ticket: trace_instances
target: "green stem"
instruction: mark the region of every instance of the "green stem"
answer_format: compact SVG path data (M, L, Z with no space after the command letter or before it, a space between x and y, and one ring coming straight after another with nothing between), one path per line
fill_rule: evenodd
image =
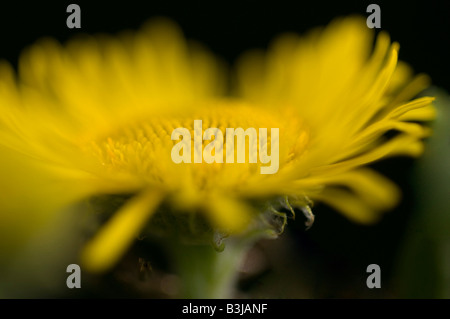
M239 266L248 249L250 249L253 241L249 242L244 240L240 241L233 238L226 245L225 249L221 252L216 251L211 245L203 244L183 244L178 241L173 241L170 248L173 254L174 260L178 268L178 273L182 283L182 298L193 299L212 299L231 298L234 290L237 279Z

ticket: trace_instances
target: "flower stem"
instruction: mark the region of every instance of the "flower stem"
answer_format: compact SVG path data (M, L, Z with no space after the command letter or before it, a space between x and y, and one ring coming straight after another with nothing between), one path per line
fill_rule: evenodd
M202 244L182 244L176 241L171 243L171 250L173 254L174 260L177 266L182 285L182 298L191 299L213 299L232 298L238 275L238 270L241 262L246 253L251 247L251 242L232 239L227 244L225 249L221 252L216 251L212 245Z

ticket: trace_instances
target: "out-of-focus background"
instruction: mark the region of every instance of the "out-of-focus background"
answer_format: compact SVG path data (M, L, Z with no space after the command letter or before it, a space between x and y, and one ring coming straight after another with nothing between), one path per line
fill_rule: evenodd
M449 89L450 60L450 3L426 0L419 6L408 2L366 1L331 2L315 1L259 1L128 1L118 4L105 1L60 1L56 3L2 4L0 8L0 57L15 65L22 49L44 36L51 36L63 42L78 33L116 33L125 29L137 30L148 19L157 16L166 16L178 23L187 37L201 42L231 65L241 53L253 48L265 48L278 35L285 32L303 33L314 27L328 24L333 18L353 14L368 16L366 9L371 2L381 7L381 26L401 45L400 58L410 64L416 72L423 72L431 75L433 85L443 90L428 92L438 96L437 105L440 118L434 123L435 134L427 141L427 151L424 157L418 160L403 158L391 159L372 165L403 188L403 200L396 209L386 214L379 224L372 226L363 226L350 222L339 214L321 205L314 207L317 222L306 232L301 218L290 222L286 231L277 241L260 241L249 254L240 275L238 298L450 298L450 210L448 206L450 195L450 102L444 91ZM177 278L167 271L170 267L160 247L144 241L134 246L115 271L101 278L86 276L83 280L83 289L71 290L65 286L65 268L58 275L54 269L41 272L41 278L30 279L29 284L15 288L30 291L15 291L14 296L71 297L146 297L169 298L177 291ZM66 8L71 2L81 6L81 29L67 29L66 24ZM378 264L381 269L381 289L369 289L366 285L368 264ZM60 256L40 255L38 249L27 262L34 263L44 268ZM146 263L135 265L136 256L147 255L152 262L152 269L145 272ZM62 277L61 287L51 286L54 281L44 276ZM70 260L70 252L61 253L61 264ZM55 241L50 238L44 246Z

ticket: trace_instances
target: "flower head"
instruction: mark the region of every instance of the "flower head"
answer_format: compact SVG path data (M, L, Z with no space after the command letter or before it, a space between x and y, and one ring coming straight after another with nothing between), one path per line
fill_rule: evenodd
M302 209L311 220L310 206L315 200L331 205L353 220L364 223L376 222L381 212L393 206L399 198L398 190L391 182L365 166L370 163L394 155L419 156L423 148L421 140L430 132L417 121L430 120L434 114L431 97L412 99L427 86L428 80L424 75L413 77L409 66L397 61L399 45L391 42L386 33L380 33L372 51L372 33L358 17L334 21L328 28L315 30L302 39L289 34L278 39L266 53L254 52L244 55L237 66L232 87L228 89L225 69L222 63L199 45L186 42L177 27L166 21L154 22L135 34L126 33L116 38L88 37L74 40L64 47L52 40L40 41L21 56L17 77L6 62L0 65L0 142L2 183L5 191L0 198L3 209L0 222L7 238L27 233L30 219L40 223L63 207L83 199L103 195L128 195L126 201L86 246L82 256L86 266L93 270L104 270L114 264L155 213L163 207L178 214L199 214L206 217L211 227L225 233L240 233L267 208L276 212L279 207ZM200 148L193 146L190 162L175 163L170 155L178 140L172 138L172 132L181 126L189 132L203 136L207 127L224 131L228 128L268 128L267 139L254 147L259 152L278 149L278 162L274 174L261 174L261 168L267 166L267 161L250 161L248 152L243 163L233 162L195 163L194 157L203 155L209 140L201 140ZM277 140L269 128L279 128ZM202 120L201 129L195 128L195 120ZM218 145L211 154L218 154Z

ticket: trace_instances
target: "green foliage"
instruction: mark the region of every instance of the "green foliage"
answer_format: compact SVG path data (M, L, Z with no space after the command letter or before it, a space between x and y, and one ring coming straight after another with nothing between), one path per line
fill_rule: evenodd
M397 288L401 298L450 298L450 210L449 206L450 190L450 97L447 92L433 87L425 94L437 97L435 103L437 110L437 119L432 123L433 134L427 141L425 154L418 162L415 173L414 182L416 209L408 227L401 254L398 263L396 281Z

